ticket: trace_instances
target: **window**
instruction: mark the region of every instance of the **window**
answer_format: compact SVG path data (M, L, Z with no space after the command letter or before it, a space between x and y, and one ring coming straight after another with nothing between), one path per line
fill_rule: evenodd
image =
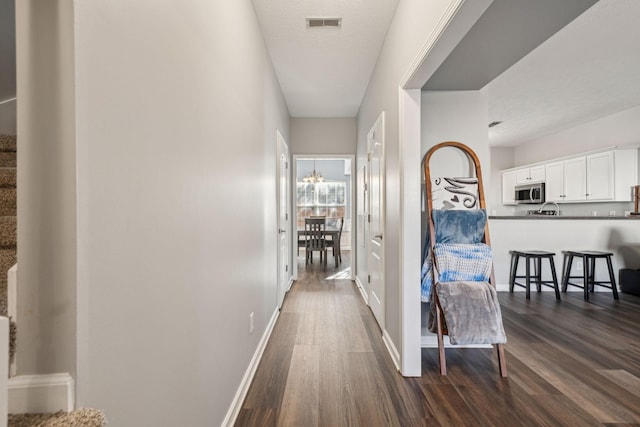
M342 181L324 181L326 182L312 183L297 182L297 212L298 228L304 227L304 218L311 216L326 216L329 224L331 219L337 219L345 216L346 196L346 182Z

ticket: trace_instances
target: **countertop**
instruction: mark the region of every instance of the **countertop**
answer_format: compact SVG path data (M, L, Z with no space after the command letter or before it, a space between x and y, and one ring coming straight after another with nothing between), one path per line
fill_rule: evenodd
M640 215L628 216L570 216L538 215L526 215L504 216L495 215L497 216L488 216L489 219L494 220L640 220Z

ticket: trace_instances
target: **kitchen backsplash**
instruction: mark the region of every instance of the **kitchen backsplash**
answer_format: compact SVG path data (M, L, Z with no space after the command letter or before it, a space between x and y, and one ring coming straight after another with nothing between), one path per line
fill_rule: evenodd
M610 216L610 212L615 214L612 216L625 216L625 212L634 210L634 202L617 202L607 203L599 202L597 203L573 203L559 204L561 216L594 216L594 211L596 216ZM542 206L538 204L526 204L522 205L512 206L499 205L489 209L489 215L498 216L502 216L525 215L528 210L538 209ZM548 204L543 208L546 210L554 209L554 204Z

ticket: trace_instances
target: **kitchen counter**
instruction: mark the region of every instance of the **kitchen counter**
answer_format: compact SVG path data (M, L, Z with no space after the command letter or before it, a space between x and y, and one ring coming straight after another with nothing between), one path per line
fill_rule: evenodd
M559 275L562 267L563 257L562 252L568 250L591 250L613 252L613 267L617 277L619 268L640 268L640 221L634 222L640 218L620 216L523 216L497 216L489 216L490 239L493 253L496 282L501 291L508 290L510 263L511 259L510 250L543 250L556 253L555 264ZM607 268L597 267L598 276L602 275L606 276ZM543 272L548 268L543 265ZM572 291L578 288L570 287Z
M570 216L538 215L525 215L503 216L487 216L491 220L636 220L640 219L640 215L630 216Z

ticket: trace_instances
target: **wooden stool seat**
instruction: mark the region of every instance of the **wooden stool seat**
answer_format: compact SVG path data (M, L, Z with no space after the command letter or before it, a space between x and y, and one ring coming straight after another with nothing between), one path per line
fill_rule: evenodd
M536 284L537 291L541 293L541 285L553 287L556 295L556 299L561 300L554 260L555 253L546 251L536 250L521 251L515 250L511 250L511 264L509 284L509 289L512 293L515 285L520 286L525 288L526 292L526 299L530 299L530 286L532 282ZM541 266L543 258L549 261L552 278L552 280L542 280ZM517 275L518 262L522 256L525 260L525 275ZM531 261L535 261L533 275L531 271ZM522 278L526 279L524 284L515 281Z
M612 263L612 259L613 253L609 252L597 251L587 250L589 251L564 251L562 281L562 291L566 292L568 285L573 285L583 289L585 302L589 300L589 291L593 292L596 285L603 286L611 289L615 300L619 299ZM597 259L605 259L608 267L609 281L595 281L595 267ZM582 257L583 265L583 275L570 275L574 257ZM578 279L582 280L582 284L570 283L570 279Z

